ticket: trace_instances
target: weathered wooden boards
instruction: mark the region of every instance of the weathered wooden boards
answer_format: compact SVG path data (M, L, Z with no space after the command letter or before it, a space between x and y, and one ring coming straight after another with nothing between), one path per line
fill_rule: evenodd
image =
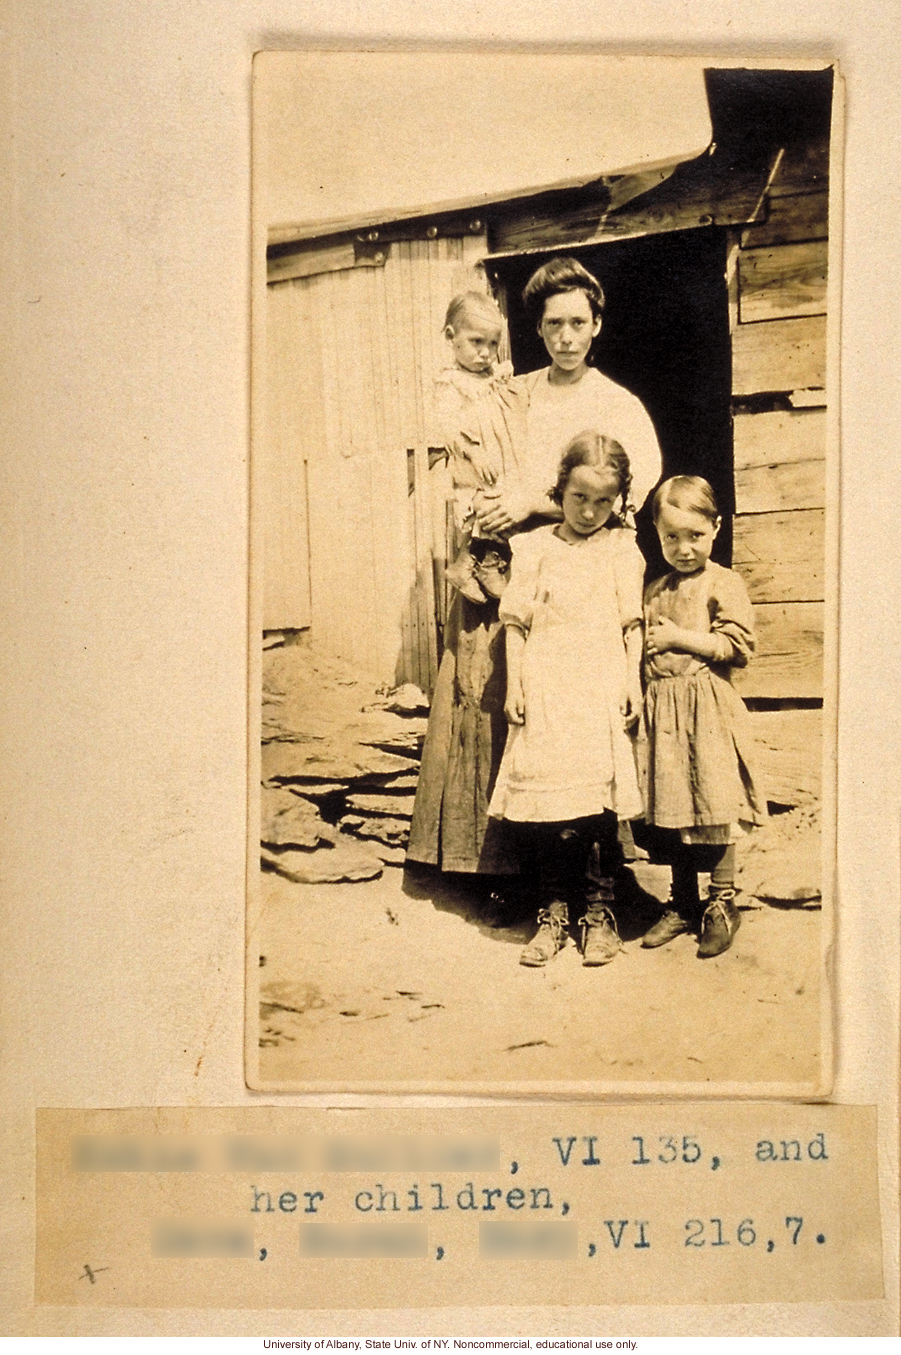
M757 654L751 666L736 673L735 684L742 697L785 698L788 692L792 698L821 698L823 689L823 605L820 601L755 604L755 617L757 637Z
M777 464L751 468L736 473L736 494L748 513L763 513L788 508L806 509L822 505L824 500L824 463L820 461L797 461L781 465Z
M734 528L733 564L742 572L754 602L819 601L823 599L826 413L823 408L736 415L734 422L735 481L738 515Z
M759 650L755 663L737 676L737 687L746 698L822 698L826 420L826 350L827 208L822 147L786 158L768 196L766 220L742 231L737 262L737 303L733 336L733 396L739 406L734 421L736 511L733 562L747 583L756 613ZM793 711L783 728L793 730L799 712ZM784 408L787 402L805 404L806 408Z
M756 414L737 414L734 419L734 462L736 471L789 463L824 459L826 443L826 413L821 407L811 409L767 412ZM769 511L764 509L746 511Z
M414 487L413 492L413 546L415 562L416 580L411 609L415 614L417 683L424 691L431 692L434 688L438 670L436 588L433 568L434 548L434 507L429 471L427 446L420 442L413 450ZM408 680L406 672L403 677Z
M493 253L498 254L530 250L545 251L560 246L597 243L701 227L744 224L764 218L765 169L735 171L717 178L709 164L675 166L675 172L652 171L630 176L606 186L601 184L577 194L545 194L508 205L494 215L492 223Z
M816 316L764 321L753 324L740 324L733 334L733 395L743 396L765 392L783 392L806 388L825 388L826 362L826 316Z
M776 804L799 805L818 801L822 790L822 760L823 712L817 709L751 711L748 716L755 756L755 768L759 773L768 799Z
M743 250L739 258L740 288L740 319L742 323L823 314L825 310L827 271L827 241L820 240L795 244L781 244L773 247Z
M779 600L786 602L821 601L824 594L824 517L822 509L808 509L796 511L769 512L758 515L740 515L734 520L733 565L743 576L753 603L764 604Z
M255 506L260 541L263 547L264 596L262 625L264 630L303 629L311 624L306 458L295 387L296 360L293 355L293 299L285 288L270 289L267 298L266 374L263 392L264 410L262 435L257 437L254 450L260 465L260 473L254 477L257 490Z
M355 255L353 242L342 242L315 249L311 249L270 259L267 266L267 280L271 283L351 268L355 267Z
M806 194L794 195L788 198L773 196L771 189L765 221L750 225L741 234L741 246L746 249L790 243L794 241L812 241L826 238L828 221L828 205L826 192L822 191Z

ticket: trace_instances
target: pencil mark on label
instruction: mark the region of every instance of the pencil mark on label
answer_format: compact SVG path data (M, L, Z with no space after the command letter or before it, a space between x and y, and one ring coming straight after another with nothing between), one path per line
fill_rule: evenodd
M96 1275L110 1269L109 1267L96 1268L92 1269L91 1265L85 1264L83 1269L83 1273L78 1277L79 1279L88 1278L93 1286L96 1282Z

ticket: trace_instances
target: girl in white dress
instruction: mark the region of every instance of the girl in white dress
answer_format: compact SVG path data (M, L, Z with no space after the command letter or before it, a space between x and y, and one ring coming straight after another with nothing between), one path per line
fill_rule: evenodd
M590 429L574 438L564 453L552 497L562 508L563 522L514 538L511 580L501 600L500 618L506 629L507 687L505 714L511 727L488 814L508 821L517 832L524 874L538 882L538 934L522 953L521 964L544 966L565 943L572 905L585 905L581 919L584 964L607 964L619 951L613 904L613 875L618 859L617 818L637 818L643 813L629 731L637 722L642 706L640 676L643 561L632 532L614 510L627 504L631 479L628 458L618 443ZM593 857L593 887L585 891L588 857Z

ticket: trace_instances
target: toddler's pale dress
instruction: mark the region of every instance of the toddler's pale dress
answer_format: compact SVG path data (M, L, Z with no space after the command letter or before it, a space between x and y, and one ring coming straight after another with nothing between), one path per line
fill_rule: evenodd
M508 361L494 364L488 372L472 372L454 365L443 368L435 379L433 397L435 423L441 439L448 452L451 484L447 492L447 499L453 503L454 523L460 539L456 543L456 550L460 548L463 533L471 531L474 524L474 502L477 491L486 487L486 482L466 455L460 429L471 420L474 406L499 387L508 383L513 374L512 364Z

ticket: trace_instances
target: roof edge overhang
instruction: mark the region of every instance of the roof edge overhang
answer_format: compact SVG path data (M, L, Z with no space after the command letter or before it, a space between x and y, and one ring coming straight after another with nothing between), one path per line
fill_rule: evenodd
M560 180L553 183L519 188L500 195L489 193L415 207L398 212L380 211L342 219L271 225L268 230L267 245L270 250L328 240L333 237L403 224L409 226L439 217L458 216L548 194L596 187L601 192L611 192L625 180L635 178L635 192L644 192L668 178L678 166L702 155L711 143L707 142L675 157L628 166L601 174ZM622 202L629 200L633 193L618 191L615 196Z

